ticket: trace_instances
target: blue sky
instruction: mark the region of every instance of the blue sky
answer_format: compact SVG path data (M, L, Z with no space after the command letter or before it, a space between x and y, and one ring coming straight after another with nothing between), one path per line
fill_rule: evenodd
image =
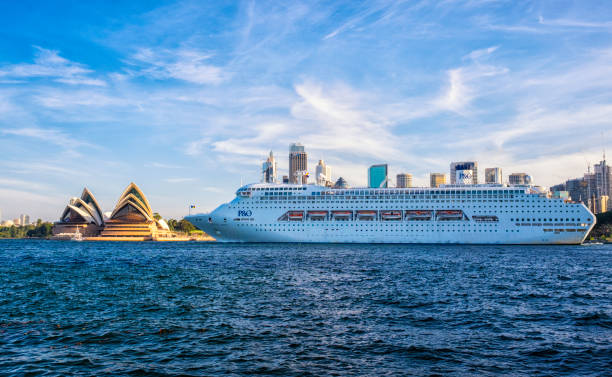
M231 198L240 183L260 180L260 165L270 149L278 156L281 174L287 170L288 145L297 140L306 145L311 169L322 158L331 166L334 178L342 176L354 185L365 185L367 165L388 162L391 173L412 172L416 184L427 185L429 172L448 172L450 160L478 160L482 177L485 167L501 166L505 176L512 172L529 172L538 184L547 186L584 173L588 162L596 163L609 139L612 120L612 4L599 1L538 1L452 0L444 1L291 2L113 1L24 1L0 3L0 209L5 220L25 213L48 220L56 219L69 197L79 195L84 185L91 189L105 210L111 210L124 187L133 180L145 191L154 209L166 217L182 217L191 203L206 211Z

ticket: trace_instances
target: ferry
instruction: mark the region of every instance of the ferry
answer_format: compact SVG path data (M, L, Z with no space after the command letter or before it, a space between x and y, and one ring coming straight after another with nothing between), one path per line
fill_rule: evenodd
M438 188L352 188L340 189L311 185L257 183L246 185L238 189L233 201L221 205L210 213L195 214L186 217L193 225L220 241L235 242L358 243L425 243L480 244L581 244L595 224L595 217L583 204L561 199L548 197L547 193L530 186L484 185L445 185Z

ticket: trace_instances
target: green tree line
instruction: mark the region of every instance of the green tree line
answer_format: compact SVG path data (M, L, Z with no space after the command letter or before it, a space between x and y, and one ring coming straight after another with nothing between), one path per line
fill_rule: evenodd
M595 226L591 232L588 238L593 239L599 239L603 240L607 239L612 241L612 211L608 211L596 215L597 221Z
M52 236L52 230L53 224L49 222L44 222L39 218L36 223L37 224L32 225L20 226L0 227L0 238L24 238L28 237L45 238Z

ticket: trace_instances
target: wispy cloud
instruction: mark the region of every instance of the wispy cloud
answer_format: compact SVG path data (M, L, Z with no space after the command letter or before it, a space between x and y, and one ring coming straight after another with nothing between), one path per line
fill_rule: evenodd
M196 179L192 177L185 177L183 178L168 178L164 179L165 182L172 183L182 183L195 181Z
M605 22L589 21L578 19L546 19L542 16L539 16L538 19L539 24L548 26L563 27L577 28L596 29L612 29L612 22L608 21Z
M82 141L71 136L62 131L53 129L45 128L31 127L29 128L0 129L0 133L7 135L9 135L32 138L57 145L67 149L77 148L79 147L98 148L98 147L87 142Z
M74 85L83 85L106 86L106 82L100 79L91 77L92 71L82 64L74 62L60 56L58 51L50 50L40 47L36 47L36 55L33 64L24 63L0 67L0 77L5 77L10 79L21 78L50 77L56 82Z
M133 74L148 76L157 79L174 79L181 80L197 84L218 84L224 81L229 77L229 73L223 71L221 67L206 63L212 58L212 54L192 49L162 50L161 51L148 48L142 48L127 61L138 69Z

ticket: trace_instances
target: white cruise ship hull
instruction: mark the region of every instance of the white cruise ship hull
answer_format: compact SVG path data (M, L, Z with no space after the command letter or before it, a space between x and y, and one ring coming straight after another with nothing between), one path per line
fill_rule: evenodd
M252 193L250 197L238 197L230 203L224 204L209 214L199 214L186 217L193 225L220 241L232 242L349 243L502 244L581 244L595 223L595 216L583 205L526 193L510 195L494 193L500 197L496 200L477 198L462 199L463 192L455 190L446 198L439 200L441 190L427 189L426 194L436 193L436 199L420 200L417 195L409 195L410 191L399 191L398 199L363 195L363 200L360 196L346 195L341 200L339 195L329 200L311 196L315 186L304 192L304 201L295 197L276 199L257 199L257 195ZM373 218L363 219L357 215L360 211L373 211L378 214ZM400 211L401 217L385 220L387 211ZM412 215L421 212L432 214L428 219L414 219ZM321 219L320 212L325 211L329 214ZM351 216L346 218L345 212L350 210ZM335 219L335 211L343 216ZM455 217L447 218L449 212Z

